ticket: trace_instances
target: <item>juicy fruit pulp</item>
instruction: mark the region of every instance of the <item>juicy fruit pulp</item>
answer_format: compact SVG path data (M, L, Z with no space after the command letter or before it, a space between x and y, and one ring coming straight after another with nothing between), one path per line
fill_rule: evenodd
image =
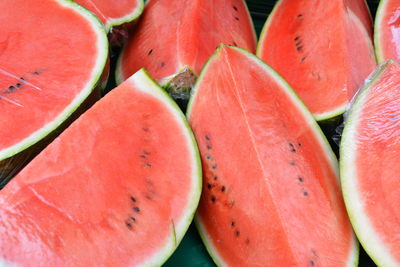
M22 167L50 141L48 137L67 123L71 122L67 120L80 112L82 108L100 97L100 92L94 89L98 82L105 66L108 53L107 38L101 25L93 15L78 5L70 1L58 0L45 0L41 1L27 0L16 0L14 1L0 1L1 16L0 23L0 98L0 188L3 179L8 178Z
M142 67L145 67L154 78L163 85L171 81L175 76L186 68L191 72L184 72L185 77L173 83L178 87L191 87L194 80L193 75L197 75L218 44L223 43L232 44L254 52L256 44L254 29L246 6L243 0L208 1L198 0L183 0L179 1L161 0L152 0L146 5L143 15L140 20L138 26L132 34L130 40L121 54L117 68L117 81L121 82Z
M379 3L378 12L377 10L375 25L375 34L374 38L375 44L376 54L378 62L382 62L388 59L393 59L400 60L400 23L399 10L400 2L397 0L381 0Z
M311 115L280 76L254 56L238 48L222 46L209 61L203 70L194 88L194 94L189 105L188 118L198 142L203 164L203 192L197 215L198 226L204 241L211 255L218 264L234 266L335 266L344 266L356 261L356 247L350 223L345 210L338 182L336 159Z
M264 27L257 51L257 55L277 71L290 83L313 114L317 120L325 120L336 116L344 112L349 102L366 77L372 72L375 66L375 60L372 43L368 31L365 27L365 17L362 21L358 15L360 10L355 13L341 1L337 0L323 2L290 0L281 0L277 4Z
M346 121L341 144L341 176L343 192L347 209L354 229L365 250L379 266L400 266L400 244L397 239L400 234L399 223L400 213L398 208L400 204L399 154L400 146L400 119L400 100L398 96L400 92L400 65L393 61L388 61L376 72L358 95Z
M140 71L107 95L84 114L38 156L0 192L0 260L20 265L38 266L44 262L49 266L114 266L161 265L177 246L189 226L200 198L201 182L201 168L195 141L183 115L175 104L147 75L144 71Z
M111 0L74 0L74 1L93 12L100 20L104 25L108 32L111 26L116 26L133 21L141 14L144 5L143 0L117 0L119 1Z

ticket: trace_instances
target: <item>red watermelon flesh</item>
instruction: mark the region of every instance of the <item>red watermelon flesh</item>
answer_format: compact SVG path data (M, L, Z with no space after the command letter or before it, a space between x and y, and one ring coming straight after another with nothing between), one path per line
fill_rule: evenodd
M218 265L225 266L349 266L357 262L357 247L344 205L338 181L337 161L322 133L311 115L286 83L279 75L253 55L238 48L222 46L212 57L203 70L194 88L194 92L188 110L188 118L197 139L203 164L203 192L197 215L198 228L209 252Z
M318 121L331 118L343 113L354 94L363 83L365 78L372 72L376 64L371 39L361 19L342 1L337 0L324 2L289 0L281 0L277 4L264 27L257 51L257 55L281 74L293 87Z
M345 123L340 152L341 160L340 164L342 187L346 206L354 229L363 247L378 266L400 266L400 212L398 208L400 204L400 182L399 175L400 167L398 158L400 147L400 97L400 64L391 60L384 63L360 92L351 108Z
M370 36L371 40L373 36L373 27L371 14L366 0L346 0L346 4L351 10L360 20L368 32Z
M74 0L74 1L93 12L100 20L108 31L112 26L116 26L133 21L139 17L143 10L144 4L143 0L117 0L119 1L111 0Z
M121 82L142 67L146 68L153 77L163 85L167 83L177 74L187 68L191 69L192 75L188 75L181 81L175 81L180 87L189 87L194 80L193 75L198 75L206 61L220 43L232 44L246 49L255 53L256 40L253 25L246 6L243 0L208 1L198 0L183 0L179 1L161 0L150 0L146 6L138 26L132 34L120 57L117 68L116 78L117 82Z
M41 1L27 0L17 0L13 1L0 1L1 14L0 20L0 95L0 185L4 172L13 172L38 152L29 148L42 141L67 121L91 96L98 99L100 95L98 91L94 89L99 82L108 57L108 45L106 36L101 25L95 17L90 13L71 1L57 0L45 0ZM12 158L29 149L28 153L22 155L20 159Z
M112 91L85 113L39 155L0 192L0 261L25 266L39 266L44 262L49 266L152 266L161 265L180 242L192 219L200 197L201 185L201 166L195 142L184 116L173 101L142 70Z
M393 59L400 60L400 1L396 0L381 0L377 12L375 22L375 33L374 37L376 53L377 58L378 62L382 62L388 59Z

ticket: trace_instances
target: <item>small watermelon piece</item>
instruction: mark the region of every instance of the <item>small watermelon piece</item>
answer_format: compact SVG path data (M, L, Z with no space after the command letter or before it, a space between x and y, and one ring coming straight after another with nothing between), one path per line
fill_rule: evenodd
M187 116L197 139L203 165L203 191L196 219L203 241L218 266L349 266L357 263L358 247L343 202L338 179L337 160L321 131L310 113L284 80L267 65L250 53L236 47L222 46L215 53L204 68L193 90L194 92L189 104Z
M84 7L88 9L96 15L104 25L107 32L113 27L122 25L136 20L141 14L143 10L144 6L144 0L117 0L119 1L111 0L73 0Z
M359 18L361 10L359 3L353 2L358 0L346 1L351 3L353 8L345 5L345 1L337 0L322 2L301 0L281 0L276 5L266 23L262 32L257 51L257 55L277 71L290 83L313 114L317 120L327 120L342 114L356 91L363 83L365 79L374 69L376 65L372 41L365 25L368 12L365 17Z
M161 0L151 0L146 6L142 17L123 51L120 56L116 72L116 81L120 83L144 66L154 78L163 86L170 87L173 97L179 99L185 99L189 97L188 90L194 84L196 77L209 57L220 43L227 43L242 47L255 53L256 42L255 31L244 0L205 1L201 0L183 0L179 1Z
M400 60L400 15L399 10L400 6L400 2L396 0L380 0L375 20L375 30L374 37L376 56L379 63L383 62L388 59L393 59Z
M399 224L400 212L398 208L400 201L400 182L399 175L400 167L398 159L400 147L400 97L400 64L390 59L382 65L360 92L351 108L346 120L340 148L341 162L340 160L341 181L345 202L353 227L363 247L378 266L400 266L400 244L399 240L400 232Z
M94 15L72 1L58 0L16 0L14 1L0 1L0 69L0 152L0 186L14 174L42 149L64 128L84 110L100 97L100 91L96 87L100 82L102 74L108 58L108 44L107 37L101 24Z
M39 266L44 262L49 266L157 266L162 264L172 253L183 237L191 222L200 197L201 187L201 164L194 138L184 116L177 106L142 69L107 95L86 112L40 154L0 192L0 261L23 266Z

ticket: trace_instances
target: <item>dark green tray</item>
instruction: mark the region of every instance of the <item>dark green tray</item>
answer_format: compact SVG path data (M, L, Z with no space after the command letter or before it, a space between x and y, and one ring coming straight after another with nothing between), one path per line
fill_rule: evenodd
M201 241L196 229L193 224L192 224L177 250L165 264L166 267L206 267L216 266L211 259ZM274 0L246 0L247 4L253 19L257 34L259 34L266 20L276 1ZM361 248L360 251L360 258L359 267L369 267L376 266ZM372 14L374 17L379 0L369 0L368 2Z

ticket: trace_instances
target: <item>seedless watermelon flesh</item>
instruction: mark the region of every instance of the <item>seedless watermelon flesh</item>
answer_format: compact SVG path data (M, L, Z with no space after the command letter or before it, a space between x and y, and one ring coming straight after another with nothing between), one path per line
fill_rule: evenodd
M93 12L100 20L108 32L112 26L118 26L133 21L139 17L143 10L144 4L143 0L117 0L119 1L111 0L74 0L74 1Z
M396 0L380 0L377 12L375 22L375 28L374 39L375 45L376 55L378 62L382 62L388 59L393 59L400 60L400 18L399 14L400 2Z
M201 166L195 141L184 116L176 105L149 77L145 71L141 70L106 96L85 113L39 155L0 192L0 261L26 266L39 266L44 262L49 266L157 266L162 264L179 244L191 221L200 198L201 184Z
M281 0L276 5L265 25L261 35L257 51L257 55L276 70L290 83L317 120L326 120L342 114L356 91L363 83L365 79L374 69L376 63L371 39L365 24L365 17L360 17L360 10L352 9L350 5L357 6L355 1L334 0L323 2L313 1ZM369 16L368 12L365 16Z
M398 208L400 204L399 156L400 140L399 130L400 106L400 65L394 61L387 61L381 67L371 78L370 82L360 92L350 110L349 115L346 120L341 145L341 179L345 203L354 229L363 247L378 266L400 266L400 245L399 241L400 231L400 212Z
M247 8L243 0L208 1L198 0L183 0L179 1L161 0L151 0L146 6L140 21L120 56L116 73L116 79L119 83L144 66L149 72L160 84L174 88L190 88L207 60L220 43L226 43L241 47L255 53L256 41L253 25ZM185 98L189 96L183 92L183 96L179 95L180 89L175 96Z
M13 1L0 1L0 89L0 165L0 188L4 179L8 179L35 155L64 127L85 108L101 96L98 90L94 89L99 82L108 56L108 42L102 26L94 16L89 12L71 1L57 0L45 0L41 1L27 0L17 0Z
M218 265L225 266L348 266L356 264L358 250L346 212L339 187L336 158L313 118L285 81L274 71L253 55L238 48L223 46L217 50L203 70L194 88L194 95L190 102L187 115L198 142L203 164L203 192L197 215L197 224L206 247Z

